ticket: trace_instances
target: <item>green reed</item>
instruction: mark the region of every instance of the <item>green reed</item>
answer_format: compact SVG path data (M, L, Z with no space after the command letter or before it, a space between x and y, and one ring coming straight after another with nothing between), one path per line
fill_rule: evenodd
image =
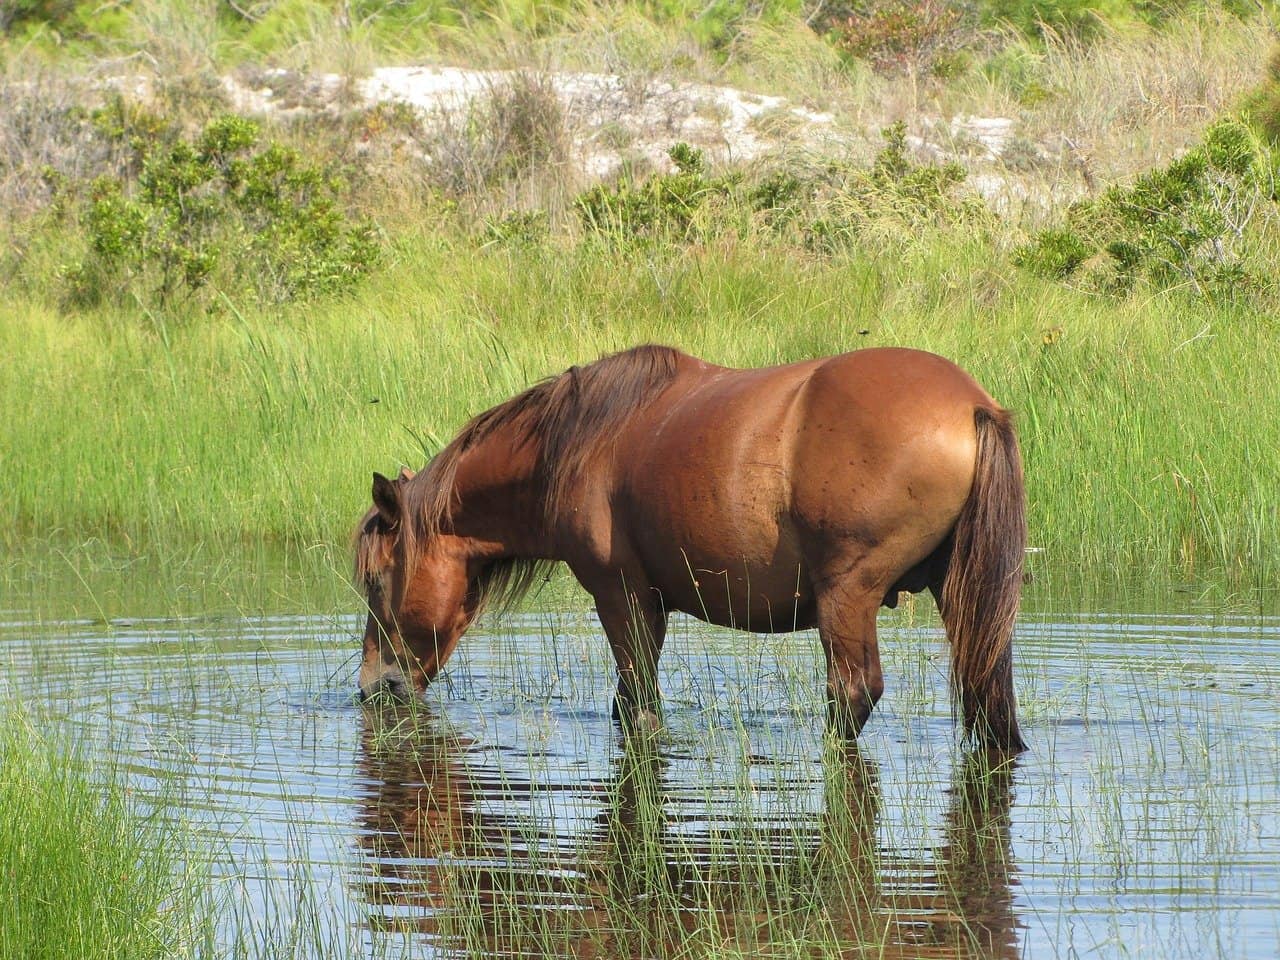
M945 354L967 368L1018 415L1027 471L1032 545L1046 551L1042 568L1079 568L1104 577L1131 566L1195 573L1269 570L1280 550L1276 513L1280 420L1262 414L1280 402L1280 358L1269 317L1166 295L1122 303L1088 296L1018 273L984 242L941 242L882 257L780 261L768 246L616 254L590 246L485 251L438 239L403 245L401 262L352 300L283 312L225 310L221 315L174 324L115 314L62 315L29 303L9 303L0 333L0 402L9 413L0 433L6 540L102 538L130 552L178 545L220 552L239 543L344 550L347 533L367 503L370 472L423 463L468 416L569 365L644 341L670 342L719 363L770 364L870 345L912 345Z
M94 757L68 729L40 721L38 713L9 702L0 721L0 900L0 956L7 960L120 958L126 960L188 956L204 934L199 906L202 876L184 863L185 847L178 830L162 818L154 805L162 799L137 797L113 761Z
M1025 941L1042 948L1058 923L1062 956L1091 934L1065 929L1076 923L1126 930L1126 915L1081 920L1073 896L1154 884L1175 897L1227 896L1249 878L1232 865L1268 852L1268 787L1277 777L1272 710L1277 678L1264 657L1247 672L1198 637L1147 635L1141 615L1072 622L1078 611L1114 607L1032 583L1016 649L1018 694L1032 750L1012 771L953 744L940 625L931 600L918 599L880 617L887 690L857 750L822 739L821 654L815 637L739 635L676 618L663 659L669 729L657 740L621 743L597 718L608 709L613 661L581 597L563 609L480 624L424 705L360 709L327 698L351 691L358 623L336 588L277 567L201 574L198 558L166 577L148 562L111 562L86 549L72 595L35 570L22 590L16 561L0 571L6 604L32 612L23 642L43 651L27 687L32 700L74 710L129 764L146 764L145 810L224 810L200 831L165 840L177 864L189 859L206 885L204 899L184 901L194 935L165 954L253 958L454 955L741 957L909 956L924 943L938 956L1003 956ZM317 722L347 729L335 756L320 746L319 768L354 767L349 784L318 817L293 759L272 760L269 742L306 741ZM1223 604L1145 592L1128 601L1134 610L1177 611L1160 632L1196 617L1212 630ZM132 698L164 704L152 732L158 752L119 738L137 726L113 708L126 684ZM133 633L131 644L102 642L90 658L58 639L69 611L104 620L98 638ZM213 761L228 744L259 758L246 809ZM1156 929L1165 954L1185 957L1200 910L1181 900L1176 918ZM335 616L335 622L264 634L256 615L299 611ZM1267 955L1255 932L1208 955ZM77 670L93 676L101 692L85 704L66 677ZM259 816L284 830L259 842ZM131 579L152 583L150 595L134 594Z

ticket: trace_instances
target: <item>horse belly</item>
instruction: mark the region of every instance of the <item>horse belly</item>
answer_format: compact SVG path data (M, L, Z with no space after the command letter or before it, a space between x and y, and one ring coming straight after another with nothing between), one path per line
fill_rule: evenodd
M813 600L798 534L790 517L791 480L787 473L788 419L796 386L794 381L740 392L716 391L708 400L716 416L673 416L653 434L641 462L648 466L631 477L628 486L628 527L652 586L659 590L668 609L680 610L716 624L764 632L793 630L813 625Z
M735 511L721 512L711 508L704 511L698 524L671 517L669 525L654 524L641 547L643 562L653 586L658 589L668 609L683 611L711 623L762 632L780 632L812 625L812 591L793 532L773 522L744 523Z

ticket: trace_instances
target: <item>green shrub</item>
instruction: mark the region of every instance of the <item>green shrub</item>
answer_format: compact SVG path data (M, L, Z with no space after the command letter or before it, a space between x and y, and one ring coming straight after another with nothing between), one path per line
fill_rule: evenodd
M1158 287L1186 286L1204 295L1233 297L1265 282L1249 269L1250 254L1266 242L1259 234L1258 222L1276 213L1274 159L1244 122L1229 117L1208 128L1201 144L1163 168L1145 173L1128 186L1112 186L1099 197L1072 206L1065 227L1046 230L1015 252L1014 262L1039 274L1059 279L1080 279L1088 286L1114 293L1128 292L1140 280Z
M95 114L95 122L106 135L127 141L137 158L133 173L101 176L91 183L80 220L89 249L85 258L64 270L72 302L91 303L105 298L128 299L167 310L178 301L201 301L215 289L273 302L344 290L369 271L379 258L380 244L370 224L350 221L340 205L345 189L343 181L304 159L297 150L262 141L257 122L229 114L212 120L193 139L182 136L161 120L117 104Z
M74 13L77 0L5 0L0 6L0 31L4 31L24 23L41 23L56 26L66 20Z
M774 22L787 18L804 15L813 5L808 0L641 0L636 6L655 21L686 25L693 40L705 48L716 51L729 51L743 27L750 20Z
M921 230L961 225L985 227L994 216L981 198L961 189L968 172L957 162L917 164L909 158L905 124L900 121L881 131L885 144L869 169L850 167L829 167L823 183L815 187L814 214L806 229L809 247L828 252L857 245L867 233L874 232L877 237L915 236Z
M909 158L905 124L899 122L884 130L885 145L869 168L835 163L815 167L789 166L749 181L740 174L708 176L702 152L680 143L669 152L677 171L655 176L638 184L627 180L613 186L597 185L579 196L575 204L586 233L620 243L660 239L675 242L701 241L720 235L759 231L828 254L855 247L872 231L878 239L910 242L921 230L960 224L983 224L993 216L980 198L960 192L967 173L958 163L917 164Z
M1280 46L1276 46L1271 53L1263 81L1257 88L1245 96L1241 112L1247 117L1258 132L1272 146L1280 145Z
M849 56L869 62L876 69L884 73L935 72L948 56L961 47L966 37L964 9L953 0L884 0L866 6L866 10L855 10L832 22L831 35L837 49Z
M676 172L654 176L639 184L624 181L614 186L598 185L581 194L574 202L583 226L590 234L618 242L652 239L679 241L693 240L700 234L718 231L720 224L699 225L699 214L715 199L726 201L733 197L737 178L709 178L705 171L705 161L702 152L683 143L676 143L668 153L676 168Z
M1081 237L1069 230L1059 229L1048 229L1039 233L1034 243L1019 249L1015 254L1015 263L1026 267L1039 275L1055 279L1064 279L1070 276L1089 258L1093 250Z
M486 221L480 233L480 239L482 246L494 245L524 247L538 245L547 239L549 231L547 213L541 210L509 212L500 219Z
M102 3L85 0L0 0L0 41L5 34L16 36L18 44L25 47L30 44L57 58L69 40L101 46L124 37L130 22L129 4L120 2Z

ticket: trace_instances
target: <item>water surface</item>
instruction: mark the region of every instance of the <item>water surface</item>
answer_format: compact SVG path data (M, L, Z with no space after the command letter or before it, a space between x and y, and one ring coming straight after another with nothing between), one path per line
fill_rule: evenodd
M150 618L48 618L7 602L0 626L0 655L10 686L39 701L122 758L143 798L158 792L176 806L214 859L227 942L290 948L296 955L533 956L554 952L584 956L809 955L815 943L827 954L920 957L1277 957L1280 941L1280 619L1259 613L1107 611L1024 614L1018 632L1016 667L1029 755L997 771L957 744L945 690L946 659L935 617L921 604L881 617L887 691L856 750L824 749L816 636L748 636L675 619L662 663L668 735L650 750L625 748L609 720L610 664L594 618L583 610L515 615L473 631L422 709L368 710L352 701L360 618L284 615Z

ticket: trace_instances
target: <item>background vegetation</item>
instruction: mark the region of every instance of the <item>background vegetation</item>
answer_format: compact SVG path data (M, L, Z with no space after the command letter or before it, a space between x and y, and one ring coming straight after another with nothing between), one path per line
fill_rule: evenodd
M915 345L955 358L1019 413L1032 500L1032 540L1058 570L1163 569L1242 576L1275 566L1279 427L1269 411L1277 398L1276 65L1259 56L1274 32L1272 8L1211 3L681 3L345 3L337 15L315 3L120 2L11 4L1 54L10 109L0 121L0 198L12 239L2 254L0 478L7 544L100 537L123 546L267 543L341 551L373 470L423 462L467 416L563 366L642 341L668 341L722 363L767 364L873 344ZM841 129L865 131L840 151L794 150L782 128L774 151L752 164L727 165L686 144L673 144L667 169L628 164L599 184L571 171L572 121L549 78L567 68L609 71L637 84L688 77L778 90L833 112ZM402 105L308 100L307 71L337 69L354 78L377 62L417 56L515 68L459 118L425 117ZM942 156L920 148L917 135L943 116L1010 114L1016 131L997 159L958 138ZM234 114L219 77L270 66L304 111L251 120Z

